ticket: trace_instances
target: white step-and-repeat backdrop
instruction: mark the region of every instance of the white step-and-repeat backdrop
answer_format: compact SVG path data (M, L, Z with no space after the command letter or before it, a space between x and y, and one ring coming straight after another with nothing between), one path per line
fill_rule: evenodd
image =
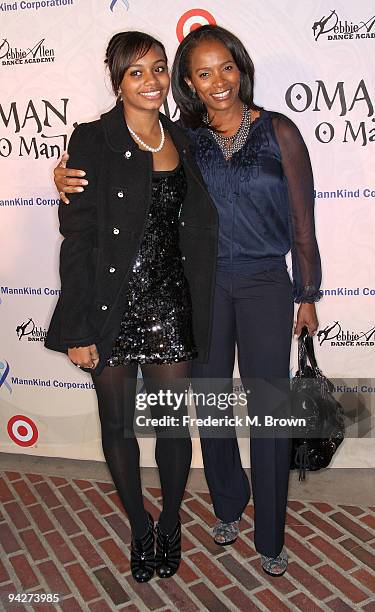
M51 173L65 147L74 124L95 119L114 104L102 58L109 38L118 31L132 29L147 31L164 41L171 61L180 39L199 24L218 23L236 33L245 43L256 65L256 101L264 107L286 113L300 128L311 153L316 185L316 223L323 264L324 299L319 304L320 333L317 348L319 364L326 374L340 381L337 390L352 418L358 413L360 439L347 439L334 460L333 467L375 467L374 441L371 432L371 412L375 372L375 253L374 238L375 216L374 144L375 138L374 90L375 8L371 0L354 3L339 1L240 0L232 3L208 0L201 4L180 0L158 2L147 0L10 0L0 3L0 225L1 240L0 275L0 446L6 452L88 459L102 459L95 395L90 377L74 368L65 357L43 349L43 339L59 291L57 199ZM153 465L152 441L142 441L142 465ZM196 440L193 466L201 465L199 444ZM248 441L241 440L244 459L248 462ZM296 352L294 343L290 369L295 369ZM168 101L172 115L175 108L172 98Z

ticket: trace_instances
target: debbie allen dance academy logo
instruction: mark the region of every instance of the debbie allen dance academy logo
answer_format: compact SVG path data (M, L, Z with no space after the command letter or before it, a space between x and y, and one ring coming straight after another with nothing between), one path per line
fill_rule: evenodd
M47 330L42 328L41 326L38 327L35 323L32 318L28 317L21 323L17 325L16 329L16 333L19 341L25 338L29 341L43 342L46 336Z
M22 64L54 63L55 57L55 53L54 49L48 48L45 44L45 37L31 47L24 48L22 47L12 46L5 37L0 43L0 60L2 66L12 66Z
M320 345L327 343L331 346L336 347L343 347L348 346L375 347L375 326L365 331L354 332L350 330L344 329L338 321L334 321L333 323L318 331L317 336Z
M341 19L335 10L331 10L328 15L323 15L318 21L314 22L312 29L315 41L318 41L322 37L329 41L346 40L375 39L375 15L365 20L353 21L345 19Z

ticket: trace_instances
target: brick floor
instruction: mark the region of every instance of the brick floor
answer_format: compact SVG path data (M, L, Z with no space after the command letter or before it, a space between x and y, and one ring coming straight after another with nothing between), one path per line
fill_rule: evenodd
M0 478L0 610L40 612L108 612L112 611L137 612L178 610L182 612L205 611L292 611L315 612L321 610L343 612L354 610L375 611L375 508L328 504L318 500L311 503L289 500L286 539L290 560L288 572L281 578L272 578L263 573L253 543L253 507L249 505L242 526L242 534L234 546L223 548L214 544L209 532L215 521L207 492L186 491L182 510L184 559L178 574L169 580L154 579L146 585L138 585L132 578L129 565L130 529L111 483L5 471ZM17 593L34 594L57 593L60 603L9 604L8 595ZM161 495L159 487L145 488L145 504L156 520L160 507Z

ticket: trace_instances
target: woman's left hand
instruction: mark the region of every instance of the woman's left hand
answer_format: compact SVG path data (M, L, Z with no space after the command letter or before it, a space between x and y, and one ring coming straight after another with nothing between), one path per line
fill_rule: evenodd
M85 347L80 347L68 348L68 356L72 363L77 366L89 369L95 369L99 362L99 356L97 348L95 344Z
M315 303L301 303L298 309L297 315L297 319L294 330L294 334L299 337L304 326L308 328L309 335L312 336L315 334L318 328L319 324L316 312Z

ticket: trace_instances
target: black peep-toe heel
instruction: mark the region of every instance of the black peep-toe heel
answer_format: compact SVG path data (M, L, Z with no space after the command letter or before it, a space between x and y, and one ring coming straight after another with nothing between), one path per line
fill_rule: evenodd
M155 527L156 537L156 549L155 560L156 572L160 578L168 578L172 576L177 572L181 559L181 523L178 519L178 523L172 532L168 534L163 533L158 522Z
M153 576L155 568L155 560L154 543L155 539L154 534L154 522L152 516L147 512L148 522L148 529L146 534L142 538L132 537L131 544L131 571L134 579L138 582L148 582Z

